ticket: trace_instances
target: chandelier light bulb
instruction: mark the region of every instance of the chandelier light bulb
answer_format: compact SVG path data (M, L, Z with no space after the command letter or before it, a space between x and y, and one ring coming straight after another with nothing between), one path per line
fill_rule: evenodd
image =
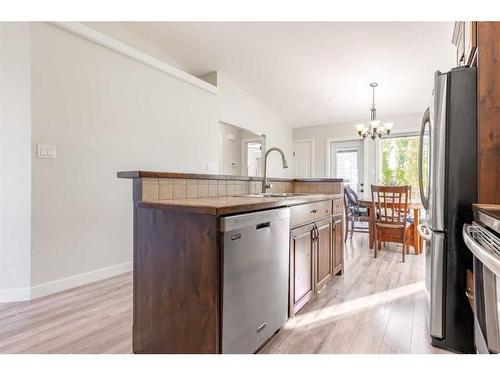
M359 124L355 125L355 128L359 135L361 136L366 130L366 126L363 124Z
M375 88L379 85L375 81L369 84L372 89L373 94L372 101L372 106L370 110L371 113L369 125L367 128L364 124L358 124L354 126L360 137L365 138L369 136L374 140L378 137L380 138L384 135L389 135L392 129L394 124L393 122L389 122L382 124L380 120L377 120L377 110L375 104Z

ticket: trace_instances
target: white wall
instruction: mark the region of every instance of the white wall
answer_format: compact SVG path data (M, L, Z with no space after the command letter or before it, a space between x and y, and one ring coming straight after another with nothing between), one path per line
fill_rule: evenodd
M0 74L1 166L2 171L0 226L0 295L0 301L33 298L131 269L132 251L132 181L116 179L116 171L137 169L205 173L217 173L207 167L218 160L218 134L219 120L235 124L266 135L268 145L282 147L290 158L292 130L269 110L225 77L219 79L219 96L166 74L49 24L44 23L20 24L1 24ZM52 144L56 146L56 160L36 158L36 144ZM270 176L289 176L289 171L282 171L280 157L276 155L270 160ZM127 37L114 30L113 36ZM136 41L130 45L137 47L141 41ZM141 48L147 53L154 49Z
M241 128L220 122L219 145L220 149L219 168L219 173L226 175L241 175L242 168L241 167L242 160L241 155L242 144L241 143Z
M293 129L293 140L310 139L314 139L315 147L315 177L323 177L328 176L327 165L327 139L332 138L339 140L353 140L360 139L354 129L354 125L360 123L367 123L367 119L360 119L360 120L342 123L336 123L324 125L303 127ZM383 122L394 121L394 127L392 133L395 134L412 130L419 130L423 113L419 113L404 115L392 116L389 118L379 118ZM375 151L374 142L370 139L365 139L365 159L375 162ZM374 164L368 167L374 169ZM365 165L365 172L368 170Z
M219 166L219 174L244 176L248 175L246 155L242 155L246 148L243 145L244 140L259 140L265 149L265 138L255 133L253 133L243 128L220 122L219 125L219 145L220 149ZM255 167L251 170L255 170Z
M217 162L217 137L218 121L217 96L48 24L37 23L32 25L32 149L37 143L54 144L57 148L57 160L32 158L33 201L32 258L34 286L116 265L120 271L132 258L132 185L130 180L116 179L116 171L138 169L206 173L206 162Z
M28 299L31 275L30 256L30 239L31 217L30 213L31 191L31 159L30 152L31 148L30 137L31 128L30 107L31 103L30 90L30 23L16 23L0 22L0 171L1 175L0 192L0 301L5 301L20 299Z
M266 149L273 147L278 147L282 148L291 167L292 137L292 129L283 121L261 103L256 100L245 91L232 82L229 77L218 71L217 78L217 85L219 93L219 102L220 120L232 124L266 135ZM283 169L280 155L276 152L269 154L268 171L268 176L277 177L287 177L292 175L291 168Z
M153 44L139 36L123 25L122 22L84 22L82 23L93 28L113 38L124 42L128 45L147 54L165 62L170 65L182 70L186 70L184 66L167 54L161 46Z

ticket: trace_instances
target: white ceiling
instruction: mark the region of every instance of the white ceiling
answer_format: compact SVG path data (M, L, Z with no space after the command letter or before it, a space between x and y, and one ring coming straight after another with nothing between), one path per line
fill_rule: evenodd
M296 127L357 120L369 117L371 99L370 82L375 81L379 83L376 96L379 117L422 112L428 103L433 85L433 73L437 70L449 70L454 60L451 38L453 24L448 22L419 23L399 22L358 23L352 22L249 22L128 22L122 24L136 35L162 49L185 70L195 75L200 75L215 71L221 71L290 125Z

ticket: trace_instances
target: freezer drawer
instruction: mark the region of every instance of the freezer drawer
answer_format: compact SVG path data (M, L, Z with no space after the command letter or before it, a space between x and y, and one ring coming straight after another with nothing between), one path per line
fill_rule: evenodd
M287 208L221 218L221 233L223 248L222 336L222 353L253 353L285 323L288 318L289 245L290 213Z

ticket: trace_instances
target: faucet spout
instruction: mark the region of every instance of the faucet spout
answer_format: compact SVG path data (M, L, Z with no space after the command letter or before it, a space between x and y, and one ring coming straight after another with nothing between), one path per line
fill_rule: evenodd
M262 193L266 193L268 189L269 189L273 186L272 185L268 179L267 176L267 162L268 156L270 152L275 151L279 152L281 155L282 161L282 165L284 169L288 168L288 164L283 151L279 148L277 147L273 147L269 149L268 149L264 157L263 172L262 189Z

